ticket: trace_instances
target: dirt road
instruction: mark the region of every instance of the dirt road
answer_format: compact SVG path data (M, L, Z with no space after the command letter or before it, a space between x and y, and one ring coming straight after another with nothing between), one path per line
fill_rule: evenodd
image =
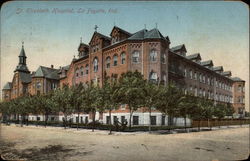
M63 128L41 127L16 127L15 125L9 126L0 125L0 152L6 159L12 159L45 160L92 160L132 161L133 160L138 161L167 160L176 161L181 160L185 161L190 160L211 160L215 159L220 160L240 160L246 158L249 154L249 127L246 126L242 127L225 129L213 131L200 132L164 135L150 134L145 133L125 134L117 133L113 135L109 135L105 132L100 131L92 132L89 130L82 130L78 131L70 129L64 130Z

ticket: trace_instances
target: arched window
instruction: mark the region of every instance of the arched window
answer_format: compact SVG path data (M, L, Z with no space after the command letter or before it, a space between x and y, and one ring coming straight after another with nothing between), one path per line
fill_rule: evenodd
M132 54L132 62L134 63L138 63L139 61L139 51L134 51Z
M161 56L161 60L164 65L166 62L166 54L164 52Z
M110 68L110 62L111 58L109 57L107 57L106 60L106 68Z
M98 70L98 59L95 57L93 61L93 66L94 72L97 72Z
M151 49L150 56L150 61L156 61L157 56L157 52L154 48L152 51Z
M80 76L79 75L79 68L77 67L75 71L76 77Z
M125 64L126 62L126 56L125 52L122 52L121 55L121 64Z
M149 79L153 81L157 81L158 77L156 72L151 71L149 78Z
M85 67L86 71L86 76L88 74L89 70L89 65L87 63Z
M83 66L81 66L80 69L81 76L83 76L84 72L83 73L83 69L84 71Z
M190 77L191 80L193 77L193 71L190 69L189 73Z
M113 57L113 66L117 66L118 62L118 57L116 53Z

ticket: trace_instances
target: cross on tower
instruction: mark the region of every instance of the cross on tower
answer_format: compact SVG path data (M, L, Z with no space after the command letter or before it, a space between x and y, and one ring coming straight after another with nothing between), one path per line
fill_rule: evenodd
M95 32L97 32L98 26L96 24L94 28L95 30Z
M22 47L24 47L24 41L22 41Z

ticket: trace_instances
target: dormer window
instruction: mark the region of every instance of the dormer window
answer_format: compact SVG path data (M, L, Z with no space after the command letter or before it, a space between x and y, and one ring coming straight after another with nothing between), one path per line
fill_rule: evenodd
M161 61L164 65L166 62L166 54L164 52L161 56Z

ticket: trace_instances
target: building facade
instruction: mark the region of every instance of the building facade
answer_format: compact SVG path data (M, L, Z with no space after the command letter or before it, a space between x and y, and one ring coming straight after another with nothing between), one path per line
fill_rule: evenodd
M61 87L65 84L72 86L82 83L87 83L91 82L98 83L102 86L104 75L111 76L112 74L118 77L123 73L130 71L138 71L142 73L145 79L156 81L161 81L166 84L172 82L186 93L191 93L198 97L204 97L213 100L214 102L229 103L233 105L236 113L243 117L245 108L244 103L244 89L245 81L238 78L231 78L231 71L224 71L223 66L214 66L213 61L211 60L202 61L200 53L191 54L187 55L185 44L174 47L170 47L170 40L168 36L163 36L157 28L150 30L144 29L132 34L114 25L109 37L95 31L88 45L81 41L78 50L78 56L73 58L69 65L61 67L58 69L44 67L40 66L37 71L30 74L26 69L24 73L30 77L19 86L14 81L7 83L3 90L3 98L6 100L14 98L20 95L14 95L12 91L21 87L27 89L22 92L28 92L31 94L46 93L59 86ZM109 118L108 113L97 114L96 118L106 124L109 119L113 120L117 118L120 121L129 118L129 110L126 105L121 105L120 109L112 111L112 118ZM149 113L145 108L141 108L133 114L132 121L134 125L142 125L149 124ZM161 125L165 124L169 121L167 117L155 109L152 113L151 125ZM93 116L82 113L79 119L84 122L91 121ZM183 118L176 118L175 121L179 126L184 123ZM19 65L27 65L21 60L26 59L26 55L20 60ZM20 76L15 73L14 77L18 80ZM78 119L74 114L71 115L74 120ZM24 50L23 47L20 56L23 57Z

